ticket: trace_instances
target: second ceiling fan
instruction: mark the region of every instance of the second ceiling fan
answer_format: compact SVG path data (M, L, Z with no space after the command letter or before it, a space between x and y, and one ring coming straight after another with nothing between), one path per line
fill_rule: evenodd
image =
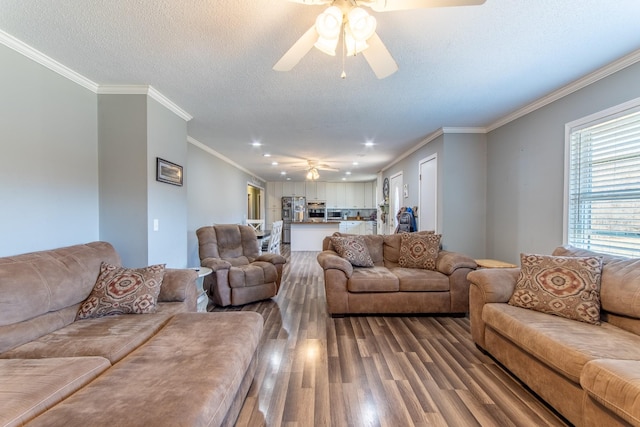
M308 5L330 5L325 11L318 16L314 25L305 32L272 68L277 71L290 71L314 46L325 53L334 56L341 35L343 39L343 55L350 56L362 53L377 77L382 79L394 73L398 70L397 64L376 32L376 19L360 6L366 6L376 12L384 12L424 8L479 5L483 4L486 0L370 0L366 1L350 0L288 0L293 2ZM342 78L346 77L343 70Z

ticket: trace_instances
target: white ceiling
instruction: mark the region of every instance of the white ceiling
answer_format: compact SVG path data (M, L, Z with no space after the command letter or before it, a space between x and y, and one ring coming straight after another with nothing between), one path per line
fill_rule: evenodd
M215 150L265 180L280 180L282 169L294 180L303 179L304 159L317 159L341 170L337 173L321 172L321 180L338 180L351 170L350 180L374 179L376 173L441 127L486 127L514 111L640 48L640 0L487 0L485 5L377 13L378 33L400 67L398 73L378 81L362 56L346 58L347 79L341 80L342 57L330 57L313 48L291 72L274 72L271 67L310 26L324 7L303 5L283 0L0 0L0 29L100 85L150 85L194 117L188 126L189 136ZM262 148L251 147L252 141L261 141ZM367 140L376 144L370 148L363 146ZM273 159L280 162L279 167L270 166ZM272 153L271 159L263 158L262 153Z

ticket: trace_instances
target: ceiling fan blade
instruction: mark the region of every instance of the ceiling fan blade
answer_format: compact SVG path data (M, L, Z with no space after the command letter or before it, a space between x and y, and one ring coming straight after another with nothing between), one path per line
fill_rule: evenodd
M311 49L313 47L319 36L314 25L302 35L284 55L280 59L273 67L274 70L279 71L289 71L296 66L299 62Z
M369 48L365 49L362 53L379 80L385 78L394 73L398 70L398 66L388 50L378 35L375 32L372 37L367 40Z
M486 0L375 0L370 2L369 6L376 12L381 12L427 8L446 7L479 5L484 4Z

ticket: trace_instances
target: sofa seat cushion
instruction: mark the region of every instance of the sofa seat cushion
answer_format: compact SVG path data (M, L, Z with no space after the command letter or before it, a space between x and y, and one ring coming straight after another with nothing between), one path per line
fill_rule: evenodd
M593 325L535 311L512 306L505 303L493 303L484 305L482 317L486 324L527 352L574 382L579 384L581 371L586 363L592 360L601 358L631 360L640 360L640 336L631 333L606 323L599 325Z
M621 360L599 359L586 363L581 375L580 384L588 394L602 405L633 425L640 425L640 360Z
M87 384L111 366L108 360L100 357L84 357L80 358L23 359L5 360L0 360L0 426L20 426L27 422L61 401Z
M399 278L399 290L407 292L425 292L450 291L449 277L437 271L415 268L391 268L390 271Z
M347 285L347 290L350 292L395 292L399 291L399 280L397 276L393 274L390 270L384 267L376 266L370 268L353 268L353 274L349 279Z
M137 315L131 314L79 320L53 332L1 354L0 358L5 359L25 358L30 359L57 357L101 356L109 360L112 364L118 361L142 344L159 331L166 322L176 311L175 306L180 303L159 304L158 312L151 314Z
M257 354L263 329L263 317L254 312L227 312L223 313L182 313L173 317L159 333L87 386L32 421L31 426L115 426L221 426L229 410L235 402L236 397L248 369Z
M229 283L231 288L249 287L254 286L263 285L267 283L273 283L277 281L277 269L273 264L263 261L257 261L250 264L231 267L229 271Z

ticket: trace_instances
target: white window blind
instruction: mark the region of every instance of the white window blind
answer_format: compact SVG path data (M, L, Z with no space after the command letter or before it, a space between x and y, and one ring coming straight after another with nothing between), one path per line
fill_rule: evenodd
M640 257L640 107L611 115L570 130L569 137L568 211L567 226L567 235L568 243L577 247L615 255L634 257Z

